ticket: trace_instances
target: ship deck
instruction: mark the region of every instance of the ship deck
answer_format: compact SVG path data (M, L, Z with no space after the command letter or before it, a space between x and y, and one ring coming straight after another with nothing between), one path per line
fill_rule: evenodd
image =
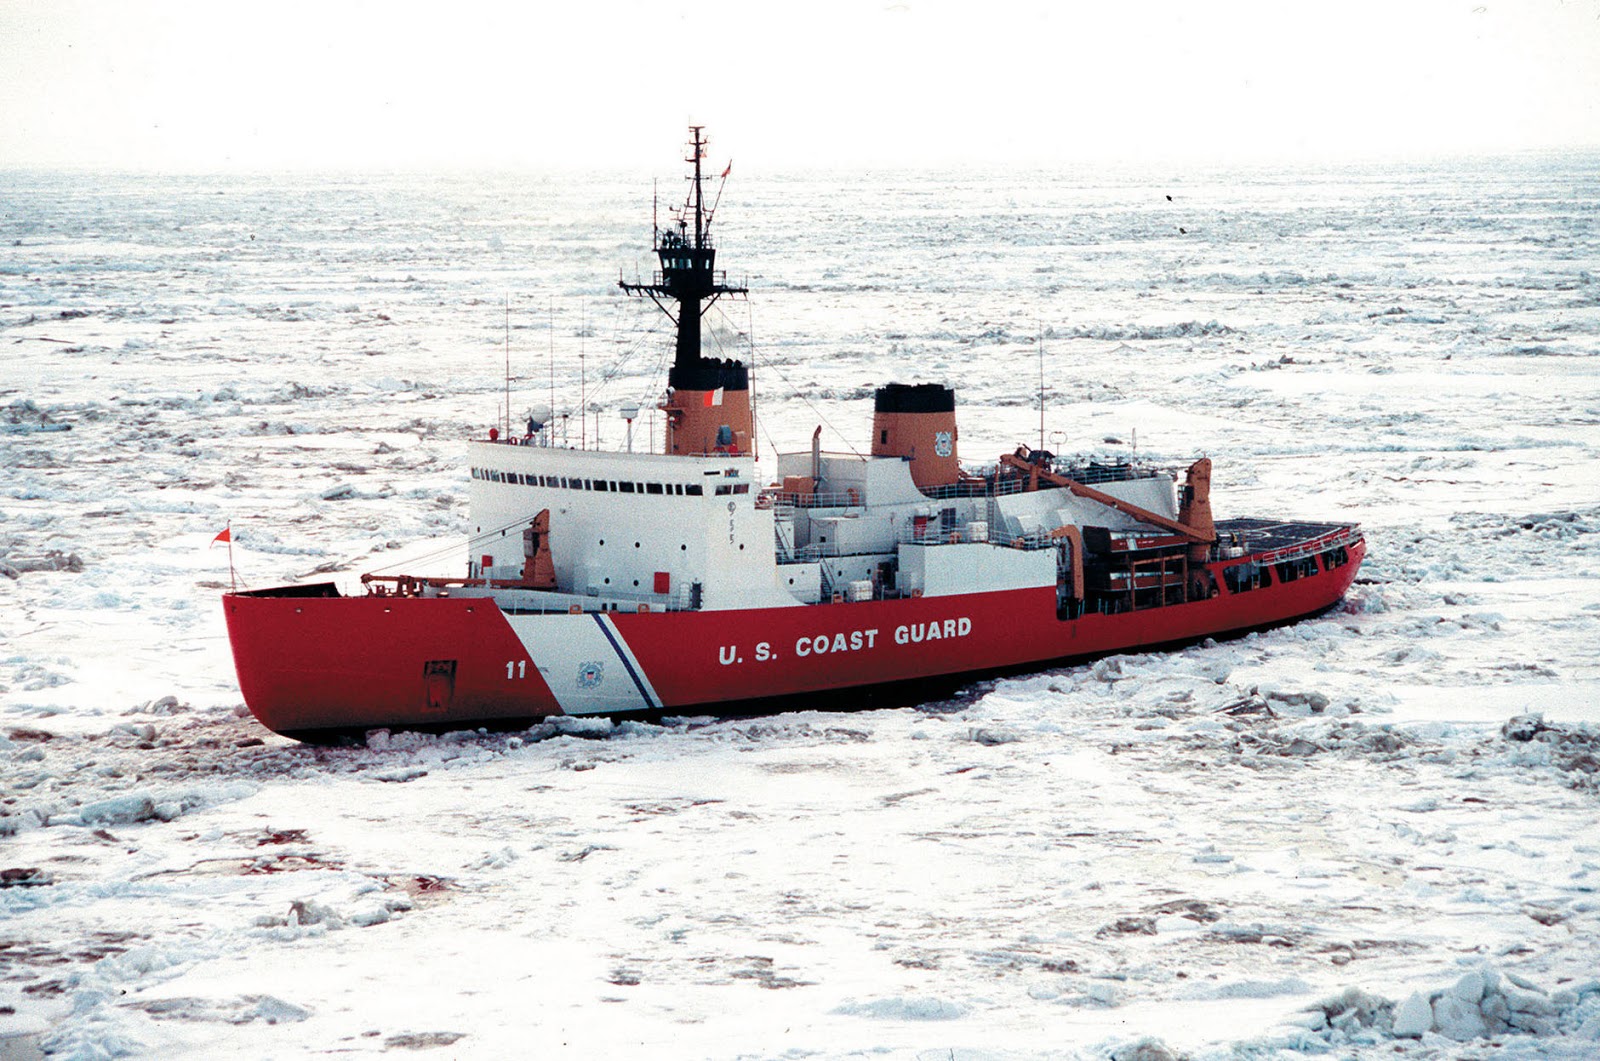
M1355 528L1355 524L1299 521L1285 521L1248 517L1216 521L1215 526L1218 536L1225 541L1235 536L1241 541L1247 554L1276 554L1304 551L1308 548L1322 548L1344 543L1346 539Z

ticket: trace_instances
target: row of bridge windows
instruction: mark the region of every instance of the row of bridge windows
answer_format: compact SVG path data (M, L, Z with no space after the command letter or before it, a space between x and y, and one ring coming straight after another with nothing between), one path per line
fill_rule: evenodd
M586 490L627 494L638 494L682 496L702 496L705 492L702 484L669 483L598 479L500 471L495 469L473 468L471 477L485 481L549 488ZM714 495L748 494L750 487L749 483L715 484Z
M617 493L686 496L700 496L704 493L702 484L623 481L500 471L495 469L473 468L471 477L485 481L548 488L586 490ZM740 484L747 490L749 484Z

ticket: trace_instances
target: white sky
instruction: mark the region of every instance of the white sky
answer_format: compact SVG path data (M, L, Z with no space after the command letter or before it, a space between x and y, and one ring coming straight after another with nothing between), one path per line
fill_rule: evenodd
M61 165L158 169L647 166L680 147L688 120L709 125L714 155L769 169L808 164L981 164L1172 158L1376 157L1600 145L1600 0L1301 0L1038 2L1034 0L694 0L526 0L522 4L219 0L0 0L0 167Z

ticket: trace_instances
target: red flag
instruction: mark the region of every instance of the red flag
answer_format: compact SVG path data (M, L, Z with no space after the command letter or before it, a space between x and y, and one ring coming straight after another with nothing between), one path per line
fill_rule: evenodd
M233 591L237 593L237 576L234 568L231 541L231 521L225 528L214 537L208 548L214 547L218 542L227 544L227 549L230 572L230 581Z
M721 179L727 179L727 178L731 172L731 159L727 166L721 175Z
M721 406L723 402L724 388L717 388L714 390L706 392L703 401L703 405L708 408L716 406Z

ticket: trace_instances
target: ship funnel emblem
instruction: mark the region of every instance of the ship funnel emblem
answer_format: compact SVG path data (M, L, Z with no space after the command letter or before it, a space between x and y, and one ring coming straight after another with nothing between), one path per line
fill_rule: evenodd
M951 432L941 431L935 434L935 454L942 458L948 458L953 452L953 440Z
M601 661L587 661L580 665L577 676L577 687L586 689L594 688L600 685L603 679L603 665Z

